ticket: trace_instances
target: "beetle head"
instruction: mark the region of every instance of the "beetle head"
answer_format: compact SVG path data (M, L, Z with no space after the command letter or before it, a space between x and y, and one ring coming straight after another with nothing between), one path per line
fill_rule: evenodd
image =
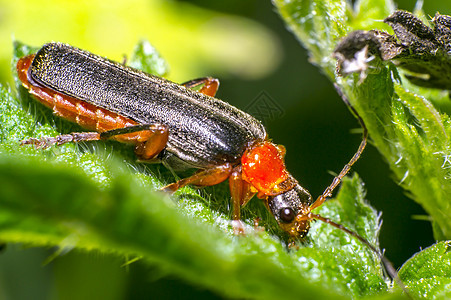
M310 205L312 202L312 198L309 192L297 183L296 185L290 190L275 196L269 196L267 199L267 204L269 209L272 213L282 229L289 234L290 239L296 239L303 238L308 232L310 228L310 220L306 218L300 218L310 213Z

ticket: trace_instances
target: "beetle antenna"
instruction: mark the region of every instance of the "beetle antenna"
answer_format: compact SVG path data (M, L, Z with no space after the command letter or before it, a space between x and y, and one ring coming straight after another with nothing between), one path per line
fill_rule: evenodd
M351 104L349 100L338 85L334 82L334 86L341 98L357 118L363 130L363 135L362 140L356 152L348 163L343 168L339 174L334 178L332 182L309 208L310 212L303 218L312 220L315 219L331 225L341 230L357 239L373 251L379 258L389 276L401 287L408 297L413 299L405 286L399 277L397 271L389 260L375 247L367 240L355 232L347 228L346 227L320 215L311 213L313 209L318 207L323 204L326 199L331 196L334 190L341 182L344 177L350 170L352 166L360 157L367 143L368 135L368 130L362 118Z
M328 186L320 197L310 206L310 211L322 205L327 198L331 196L334 190L341 182L344 177L350 170L352 166L360 157L367 144L368 132L366 125L361 117L355 109L350 103L348 98L344 94L339 86L334 82L334 86L341 97L345 103L351 110L358 120L360 124L363 129L363 135L362 140L356 152L351 159L343 168L339 174L333 179L332 183Z

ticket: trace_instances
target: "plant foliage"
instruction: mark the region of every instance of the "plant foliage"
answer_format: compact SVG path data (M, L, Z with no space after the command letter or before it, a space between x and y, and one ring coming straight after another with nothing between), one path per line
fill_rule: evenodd
M191 188L184 188L171 198L155 190L174 179L168 171L158 166L149 166L135 162L132 148L113 142L100 142L77 145L70 144L42 150L19 146L20 140L30 137L49 136L80 130L77 126L55 117L46 109L37 104L18 83L17 95L2 87L0 91L0 173L2 184L0 191L0 239L5 242L26 244L32 246L58 247L57 255L74 249L99 252L140 259L188 281L230 297L267 299L282 298L322 298L335 299L372 297L388 299L404 298L397 288L392 294L388 278L384 275L378 257L360 242L331 226L317 222L313 224L309 238L293 250L287 250L270 218L263 216L267 231L256 230L250 225L246 228L247 236L234 236L229 222L228 193L220 188L199 192ZM431 131L444 126L440 115L426 99L406 92L398 82L394 84L388 67L368 77L368 81L357 87L351 79L341 81L352 102L365 119L375 144L385 138L396 139L396 143L383 146L380 153L394 154L394 172L400 176L408 170L407 155L416 148L418 158L431 152L427 133L422 126L428 125ZM333 79L334 62L330 57L337 40L353 27L367 20L389 12L388 2L379 1L382 8L364 9L366 1L359 2L362 12L351 18L351 12L345 1L275 1L280 13L311 53L313 59ZM379 216L364 200L365 193L358 175L344 181L337 197L323 205L317 212L355 231L376 246L378 242ZM410 259L401 273L408 286L423 296L425 287L416 278L422 274L414 271L414 267L431 261L436 265L450 262L445 255L448 243L440 243ZM156 52L144 42L137 47L131 61L136 66L158 74L166 73L166 65ZM442 295L450 277L449 270L442 272L433 295ZM245 215L248 225L252 223L254 209L261 215L261 205L254 199ZM36 50L16 42L14 60ZM430 154L436 160L423 172L446 170L439 162L443 156ZM438 185L441 179L436 176L430 188L424 186L425 194ZM421 114L437 116L432 124L423 120ZM405 176L405 187L413 186L414 176ZM394 116L398 122L388 128L380 128L391 121ZM413 127L412 117L425 122ZM368 106L373 107L378 115L368 113ZM371 99L366 105L358 99Z
M385 158L393 172L398 183L406 190L413 200L421 204L432 219L436 240L451 240L451 204L450 149L450 120L447 114L439 112L433 103L444 96L439 93L433 93L410 84L392 62L383 62L375 56L363 78L361 73L344 78L338 75L333 54L336 45L349 33L355 30L370 30L374 29L390 31L390 27L379 21L385 19L394 12L394 3L389 0L357 0L353 7L346 1L326 1L304 0L281 1L275 0L275 4L290 29L310 52L310 59L333 81L338 82L366 124L373 144ZM407 270L415 264L410 261L400 271L401 279L408 281L408 287L420 291L417 296L442 297L446 294L446 285L450 282L449 272L439 272L442 280L437 280L429 293L425 292L429 287L424 280L401 278L411 273ZM418 260L422 257L429 259L431 264L435 258L422 252L411 260ZM431 248L449 247L445 241L436 245ZM449 264L444 254L442 264ZM420 276L425 273L416 273Z

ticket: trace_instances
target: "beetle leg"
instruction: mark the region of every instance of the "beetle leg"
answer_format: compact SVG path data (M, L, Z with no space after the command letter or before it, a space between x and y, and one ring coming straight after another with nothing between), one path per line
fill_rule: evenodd
M181 188L189 184L192 184L198 186L209 186L218 184L227 179L230 175L232 171L232 167L230 163L225 163L225 164L213 167L196 172L195 174L187 178L182 179L174 183L170 184L166 186L161 189L162 191L172 193Z
M135 152L138 157L142 160L149 160L153 158L164 149L167 143L168 139L169 131L167 125L157 124L142 124L138 125L115 129L103 132L99 135L101 139L113 138L117 136L128 134L135 134L130 139L136 140ZM139 134L136 138L136 136L139 132Z
M242 171L241 166L238 166L233 169L232 173L229 178L229 185L231 194L233 211L233 220L232 224L235 234L244 234L244 228L241 222L240 211L242 206L245 206L249 201L256 193L252 190L252 186L242 178Z
M168 129L166 125L158 124L141 124L132 126L105 131L101 133L97 132L76 132L68 134L59 135L55 137L43 137L38 139L32 138L22 141L20 145L25 145L30 144L36 146L36 148L47 148L53 145L60 145L71 142L96 141L111 138L120 138L121 140L135 142L136 146L135 151L137 155L143 159L151 159L165 148L168 137Z
M203 77L205 78L200 78L188 81L181 84L187 88L193 88L203 84L203 86L199 91L199 92L209 96L214 97L219 87L219 80L215 78L209 77Z
M131 134L135 134L139 132L146 132L151 133L159 131L163 132L168 130L167 126L162 124L140 124L136 125L118 128L105 131L100 133L100 139L107 139L115 137L122 135ZM137 141L142 142L146 141L149 138L145 135L139 135L136 139Z
M233 220L240 220L240 211L241 207L246 205L249 201L255 194L252 190L252 186L242 178L242 173L241 166L236 166L233 170L229 178L229 184L233 205Z
M168 139L169 130L165 129L167 130L157 131L153 132L145 142L141 142L135 145L135 152L138 157L142 160L150 160L158 155L166 146Z
M96 132L77 132L75 133L66 134L53 137L31 138L26 140L22 140L20 144L21 146L26 145L34 145L36 148L41 149L39 148L45 149L53 145L61 145L70 142L93 141L100 140L100 133Z
M230 193L232 197L233 219L232 225L233 227L233 232L238 235L239 234L244 234L244 227L241 221L241 207L246 205L256 193L252 190L252 186L248 182L244 180L242 175L241 166L238 166L233 169L232 173L229 178Z

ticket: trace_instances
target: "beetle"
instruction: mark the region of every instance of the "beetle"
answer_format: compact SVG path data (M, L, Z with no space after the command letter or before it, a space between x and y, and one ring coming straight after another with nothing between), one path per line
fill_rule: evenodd
M54 137L32 138L22 141L22 145L29 144L44 148L55 144L59 145L69 142L91 141L105 139L112 139L133 144L138 158L143 161L160 162L172 168L194 168L199 170L193 175L166 186L163 190L171 193L186 185L205 186L215 185L228 179L231 195L236 232L243 232L240 223L240 209L255 195L263 201L282 229L287 232L292 243L308 234L311 220L319 219L343 230L342 226L311 212L328 198L360 156L365 147L367 139L367 128L355 110L343 96L345 101L357 116L364 130L363 139L357 151L320 197L314 201L311 195L287 170L284 162L285 148L272 142L268 137L262 123L246 113L215 97L220 81L209 77L196 79L180 85L156 76L151 75L63 43L47 43L35 54L20 58L17 64L18 77L29 93L46 106L50 107L56 115L76 123L91 131L71 133ZM377 252L366 240L345 229L364 242ZM203 85L197 92L191 88Z

